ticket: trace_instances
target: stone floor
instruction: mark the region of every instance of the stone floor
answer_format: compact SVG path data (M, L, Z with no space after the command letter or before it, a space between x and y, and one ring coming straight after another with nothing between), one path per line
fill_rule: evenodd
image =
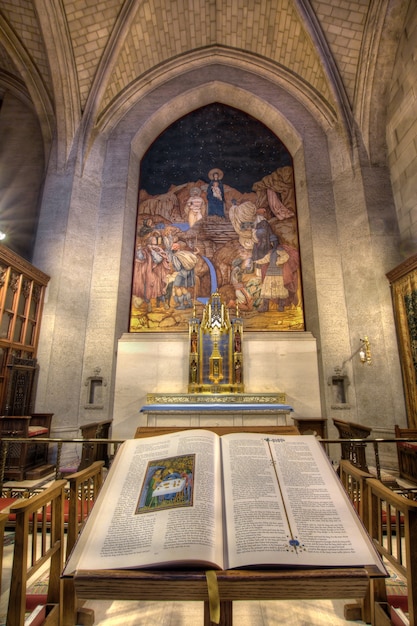
M325 626L365 625L364 621L345 621L344 616L344 603L353 601L334 600L322 601L310 600L306 601L286 601L234 602L233 618L235 626ZM95 626L198 626L203 624L203 610L202 603L194 602L129 602L117 601L111 602L87 602L86 606L94 609L95 615Z

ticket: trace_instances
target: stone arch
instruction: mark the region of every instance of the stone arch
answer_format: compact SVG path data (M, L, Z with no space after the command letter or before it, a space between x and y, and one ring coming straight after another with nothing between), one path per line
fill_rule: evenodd
M6 20L0 14L0 31L3 35L5 49L10 58L21 74L26 77L26 84L27 92L30 97L33 106L36 111L41 129L43 138L45 155L49 155L49 150L52 142L55 122L55 116L51 99L45 87L41 76L27 51L23 46L16 35L11 29ZM22 99L23 90L20 88L14 92L17 98ZM15 80L13 84L9 82L9 87L18 85ZM1 77L1 83L5 79Z
M280 111L264 101L259 96L244 89L219 81L213 81L208 84L184 92L155 111L136 134L132 142L132 149L136 156L140 159L152 143L156 137L175 121L194 110L211 103L218 102L238 109L261 121L282 140L292 155L296 155L302 144L301 135Z
M170 60L135 81L118 96L100 115L97 120L96 132L111 133L125 115L140 102L154 91L158 90L166 83L180 80L186 85L187 75L197 71L203 78L213 68L220 73L232 68L246 78L242 83L248 85L250 91L253 76L259 77L282 89L302 103L312 116L318 120L323 129L327 129L337 124L343 117L342 111L334 109L334 105L325 100L307 83L288 71L283 66L245 51L229 49L218 46L212 46L206 49L193 51Z
M136 227L136 208L131 205L133 198L137 201L137 192L139 180L140 160L153 142L165 129L177 120L198 108L214 102L218 102L238 109L261 121L286 145L293 159L299 224L300 248L306 250L310 256L314 248L312 238L310 216L310 199L307 185L308 173L317 163L317 150L326 169L323 179L323 185L329 185L329 198L331 194L331 175L326 134L321 124L303 105L289 94L268 83L269 89L278 102L269 97L265 98L256 90L264 80L258 76L250 82L235 79L228 82L219 78L202 81L195 85L188 83L189 88L180 91L176 84L171 98L151 92L133 108L120 122L111 134L111 141L116 143L122 135L129 153L126 175L127 187L125 213L129 221L129 230L132 241L124 241L122 255L126 260L124 266L131 265L131 258L133 247L133 239ZM311 320L317 318L316 305L316 287L313 276L308 275L306 280L310 283L306 291L310 302L306 310ZM310 137L314 146L306 150L305 139ZM239 82L246 87L236 86Z

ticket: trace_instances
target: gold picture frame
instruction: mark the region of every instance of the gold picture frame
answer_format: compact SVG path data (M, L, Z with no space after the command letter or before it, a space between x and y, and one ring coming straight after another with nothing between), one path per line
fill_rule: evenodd
M408 425L409 428L417 428L417 255L414 255L386 274L391 286L395 320L398 339L405 395Z

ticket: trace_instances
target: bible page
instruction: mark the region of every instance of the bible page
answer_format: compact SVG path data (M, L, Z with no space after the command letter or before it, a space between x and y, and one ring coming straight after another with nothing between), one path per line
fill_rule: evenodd
M145 567L166 564L198 563L222 568L223 558L220 455L218 436L208 431L189 430L160 436L129 440L121 445L96 502L64 571L65 576L78 569L104 569Z
M379 572L385 572L381 562L346 494L320 443L312 436L287 436L243 434L222 436L221 441L222 448L227 550L229 555L228 567L275 565L309 567L332 566L346 567L353 566L376 566Z

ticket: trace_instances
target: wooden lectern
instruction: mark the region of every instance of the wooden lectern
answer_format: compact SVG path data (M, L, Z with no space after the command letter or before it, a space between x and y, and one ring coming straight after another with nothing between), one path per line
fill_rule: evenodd
M368 590L370 577L384 577L379 571L368 571L365 567L351 568L335 568L299 569L276 568L259 571L251 570L237 570L215 571L220 601L220 626L232 626L232 615L233 601L242 600L266 600L364 598ZM113 600L175 601L179 599L186 601L204 601L204 626L212 626L209 595L205 570L118 570L90 570L76 571L73 576L75 592L78 599L83 600L92 599ZM282 435L298 435L298 431L295 426L253 427L213 427L209 429L220 435L235 432L253 432ZM137 429L135 437L155 436L188 428L160 427L144 427ZM64 626L74 625L74 615L69 615L64 606ZM283 623L287 620L284 614Z

